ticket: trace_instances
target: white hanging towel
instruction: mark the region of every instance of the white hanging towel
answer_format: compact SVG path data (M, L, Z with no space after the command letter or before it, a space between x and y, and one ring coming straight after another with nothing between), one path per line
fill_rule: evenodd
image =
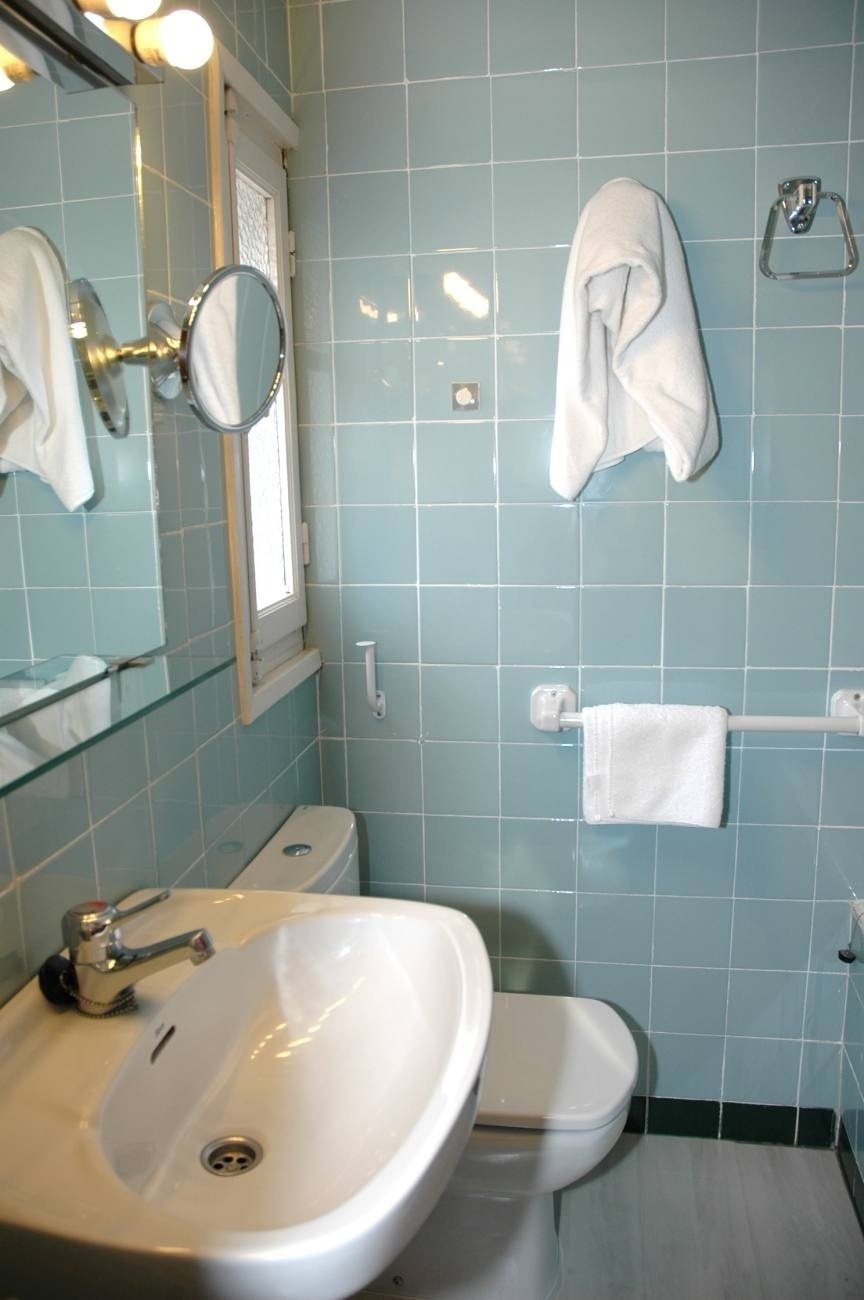
M555 416L550 469L550 485L564 498L574 500L594 471L619 463L624 456L641 448L664 452L674 479L684 481L712 460L719 446L717 421L681 244L667 206L657 194L631 179L621 178L607 182L585 206L577 226L565 278L560 327Z
M675 824L718 828L723 808L727 713L721 707L617 703L583 709L583 814L588 823L629 822Z
M76 510L93 496L94 486L78 392L76 369L69 333L64 271L49 241L38 231L22 226L0 235L0 474L26 469L51 486L66 509Z

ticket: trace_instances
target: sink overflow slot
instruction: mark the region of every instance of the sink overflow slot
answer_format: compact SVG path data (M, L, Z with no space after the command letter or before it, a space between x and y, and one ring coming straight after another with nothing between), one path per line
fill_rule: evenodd
M157 1043L150 1055L150 1063L154 1064L157 1059L164 1049L167 1044L174 1035L177 1027L172 1025L163 1035Z
M201 1153L201 1163L207 1171L221 1177L234 1176L248 1172L258 1164L263 1157L263 1149L254 1139L238 1136L229 1136L212 1141L205 1146Z

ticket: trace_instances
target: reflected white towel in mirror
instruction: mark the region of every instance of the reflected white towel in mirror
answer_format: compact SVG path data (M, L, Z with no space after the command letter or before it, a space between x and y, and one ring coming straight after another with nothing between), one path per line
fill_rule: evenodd
M103 659L87 655L75 656L68 669L51 683L40 687L0 687L0 702L9 711L40 700L45 702L43 707L0 729L0 785L17 779L53 758L107 730L112 720L112 677L107 675L108 665ZM77 691L51 703L52 695L80 684L89 682ZM98 673L107 674L94 680Z
M79 397L76 368L69 332L64 270L49 240L37 230L20 227L0 235L0 474L26 469L51 486L66 509L76 510L93 496L94 485Z
M226 279L210 290L199 308L197 337L190 355L190 369L200 403L213 419L229 428L240 423L244 417L241 405L238 369L241 339L238 329L237 281Z

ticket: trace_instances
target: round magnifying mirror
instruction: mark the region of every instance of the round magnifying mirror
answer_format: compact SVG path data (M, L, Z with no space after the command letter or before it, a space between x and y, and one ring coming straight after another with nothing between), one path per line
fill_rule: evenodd
M172 400L182 392L202 423L219 432L240 433L252 428L269 409L278 391L285 370L286 326L281 304L272 283L255 268L244 265L223 267L207 279L190 300L182 325L178 325L168 304L160 301L149 311L147 336L119 346L115 342L96 295L86 280L76 281L71 288L72 331L93 396L107 426L115 433L124 434L128 426L121 363L148 366L152 389L161 399Z
M254 267L232 266L219 269L196 291L182 325L178 356L181 379L188 401L204 424L219 431L238 433L249 429L265 414L276 396L285 368L286 327L281 305L273 285Z

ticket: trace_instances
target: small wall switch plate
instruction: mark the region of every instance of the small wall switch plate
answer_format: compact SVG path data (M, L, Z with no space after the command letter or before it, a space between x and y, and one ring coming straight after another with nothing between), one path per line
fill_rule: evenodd
M479 381L457 381L451 384L452 406L453 411L471 411L479 409Z

